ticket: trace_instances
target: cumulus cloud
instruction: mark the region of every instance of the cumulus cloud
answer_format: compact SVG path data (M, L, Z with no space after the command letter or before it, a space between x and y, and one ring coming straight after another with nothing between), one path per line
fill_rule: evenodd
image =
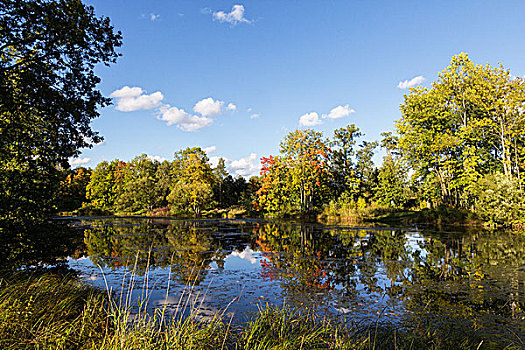
M257 157L257 153L251 153L249 156L241 158L237 160L232 160L228 158L219 156L213 156L209 158L210 165L213 167L217 166L220 159L223 159L228 172L234 176L242 176L246 178L249 178L253 176L259 175L260 169L260 162Z
M220 159L223 158L225 160L225 164L229 164L230 161L227 158L218 156L211 156L213 157L209 157L209 162L211 166L211 167L215 168L218 164Z
M313 112L302 115L300 118L299 123L299 124L303 126L313 126L317 125L322 124L322 122L319 118L319 117L318 113L314 112Z
M195 115L190 114L181 109L167 105L165 105L160 108L160 114L159 119L165 121L168 126L175 124L177 124L177 127L184 131L194 131L205 127L211 124L213 120L205 116L200 117Z
M88 163L91 162L91 158L83 158L79 157L81 158L69 158L69 163L71 166L78 165L83 165Z
M211 145L213 146L206 147L202 150L207 154L210 154L214 152L216 150L216 146L215 145Z
M260 117L260 114L256 113L255 113L251 115L250 114L250 119L256 119Z
M426 79L422 76L417 76L413 78L412 79L399 82L397 87L400 89L406 89L422 83Z
M258 159L256 153L251 153L249 156L232 161L229 165L229 167L235 174L243 176L248 178L258 174L260 170L260 163Z
M224 102L222 101L212 99L214 98L209 97L209 98L202 99L201 101L197 102L193 108L193 111L200 114L205 117L210 116L216 115L220 113L221 113Z
M151 13L150 12L149 17L151 21L155 21L159 19L160 17L160 15L158 14Z
M130 112L140 110L150 110L159 107L164 97L160 91L150 94L145 94L143 90L139 87L133 87L125 86L120 89L113 92L110 96L116 99L117 103L116 109L120 111L126 112Z
M166 159L167 158L156 155L150 156L152 155L149 155L146 157L152 161L155 161L162 162L166 160Z
M328 115L324 114L323 114L322 118L336 119L346 117L355 112L355 110L351 109L348 104L344 106L340 105L332 109Z
M238 107L231 102L225 107L225 101L215 100L211 97L205 98L197 102L193 107L193 111L200 115L195 115L187 112L181 108L162 103L164 96L160 91L147 95L142 88L125 86L121 89L114 91L110 96L116 99L117 103L116 109L120 111L127 112L142 110L151 110L155 109L158 113L158 119L165 121L168 126L176 124L178 128L184 131L194 131L210 125L213 121L211 117L219 114L225 111L235 111Z
M213 19L218 21L222 23L228 23L234 26L240 23L252 23L252 21L243 16L245 10L243 5L238 4L233 6L230 12L219 11L213 12Z
M232 256L236 256L240 258L248 261L252 264L256 264L257 260L254 256L254 252L251 248L247 247L241 252L237 250L233 251L230 255Z

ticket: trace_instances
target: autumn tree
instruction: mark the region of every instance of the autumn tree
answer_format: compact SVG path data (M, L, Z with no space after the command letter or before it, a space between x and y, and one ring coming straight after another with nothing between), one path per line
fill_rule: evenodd
M73 170L69 169L63 169L62 172L63 179L60 183L59 188L54 199L57 204L57 209L60 211L72 211L80 208L83 204L87 202L87 186L90 181L92 172L91 169L80 167Z
M290 211L292 210L291 205L293 201L293 193L292 193L289 185L291 178L283 158L278 156L270 156L261 158L260 186L256 193L257 197L255 204L255 209L259 210L263 210L270 213L280 213Z
M261 179L262 185L259 191L259 204L261 208L271 212L283 212L285 208L305 213L310 212L325 199L328 188L328 166L327 162L329 150L327 143L323 138L321 133L311 130L297 130L287 135L280 145L281 156L275 157L263 158L262 163Z

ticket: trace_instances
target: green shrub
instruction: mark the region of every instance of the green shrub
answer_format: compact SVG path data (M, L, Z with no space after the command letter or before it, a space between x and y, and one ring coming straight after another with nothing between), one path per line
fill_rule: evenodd
M485 175L476 183L473 189L475 200L474 210L484 220L494 224L513 225L523 226L525 214L525 203L524 192L520 187L517 179L509 179L504 175L500 173Z

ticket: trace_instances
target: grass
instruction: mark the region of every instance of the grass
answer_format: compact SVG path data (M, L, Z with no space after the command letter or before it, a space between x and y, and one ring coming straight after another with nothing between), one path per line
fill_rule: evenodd
M189 297L180 300L180 307L189 306L190 314L177 313L167 321L164 310L158 310L152 315L141 311L137 314L131 314L129 304L120 301L128 295L111 296L107 293L86 286L73 277L45 274L18 273L0 281L0 349L153 349L206 350L210 349L263 350L308 349L405 349L503 349L503 346L480 340L429 328L418 322L408 327L398 328L376 324L366 326L337 323L330 319L321 317L310 310L267 306L262 308L247 324L234 327L231 322L232 317L224 312L209 319L198 318L198 305ZM510 345L505 349L521 349L523 344ZM145 298L138 309L144 310L147 302Z
M352 208L345 206L338 208L329 205L318 217L320 222L337 223L357 224L370 223L377 223L391 225L404 226L416 224L436 226L445 225L475 225L480 226L484 223L472 212L467 210L447 207L440 207L432 209L411 210L379 207L367 207L362 209Z

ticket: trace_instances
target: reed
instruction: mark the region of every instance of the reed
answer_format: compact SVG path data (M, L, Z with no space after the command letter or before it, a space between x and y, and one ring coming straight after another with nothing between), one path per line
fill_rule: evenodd
M484 339L433 329L422 320L409 326L391 326L378 323L369 325L347 322L337 322L307 309L295 309L289 306L261 306L257 314L245 325L232 326L233 315L227 313L227 308L210 318L202 318L199 313L202 299L190 282L180 298L173 314L168 314L165 306L148 312L149 293L144 292L136 306L132 301L131 294L138 282L145 288L150 283L147 273L140 282L133 268L123 278L122 291L101 291L85 285L75 277L50 274L19 273L0 280L0 349L96 349L115 350L120 349L231 350L340 349L436 349L509 349L523 349L525 344L520 340L505 344L490 342L494 339ZM166 298L170 292L168 283Z

